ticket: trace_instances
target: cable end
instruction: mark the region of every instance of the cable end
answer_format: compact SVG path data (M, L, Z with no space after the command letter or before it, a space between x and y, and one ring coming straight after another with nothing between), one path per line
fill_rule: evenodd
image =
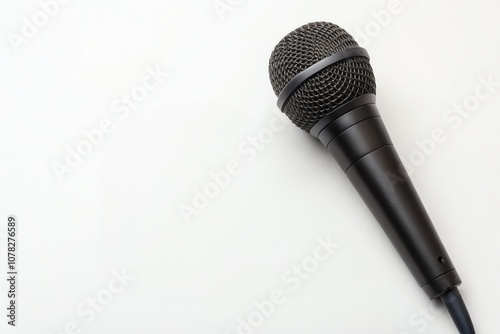
M474 327L470 316L460 293L458 289L455 287L445 293L440 297L443 302L448 310L455 324L458 329L460 334L475 334Z

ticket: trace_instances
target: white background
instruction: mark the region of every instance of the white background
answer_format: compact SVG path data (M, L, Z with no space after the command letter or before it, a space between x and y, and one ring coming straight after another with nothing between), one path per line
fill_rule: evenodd
M215 9L213 1L74 0L60 6L55 16L16 49L11 41L13 34L22 35L25 17L31 20L42 9L36 0L3 1L0 10L0 64L1 250L6 254L6 218L13 213L19 220L19 269L18 326L7 333L190 333L237 333L238 323L256 311L254 302L268 299L272 290L281 289L287 299L249 333L368 333L373 334L456 333L453 323L440 306L428 301L340 169L319 143L279 114L267 74L268 58L275 44L287 33L308 22L321 20L335 22L360 39L359 31L369 31L370 36L360 43L369 50L377 81L378 107L402 158L422 156L416 142L430 137L435 129L442 128L447 138L413 167L412 178L464 282L462 292L480 334L499 333L500 216L499 205L500 86L478 104L466 119L450 121L450 108L472 100L482 78L500 82L498 1L401 1L389 18L374 14L394 9L388 1L229 1L231 9L221 13ZM95 129L102 119L111 119L114 127L75 168L58 179L53 164L65 164L69 146L74 149L86 139L81 131ZM282 278L294 264L301 265L318 247L317 239L329 237L340 245L294 292ZM196 192L211 182L210 173L221 171L234 159L241 169L209 203L186 220L179 209L191 206ZM115 101L138 87L150 69L158 68L170 75L125 117L112 108ZM76 310L91 298L110 296L107 288L117 271L135 277L91 319ZM277 116L283 123L257 152L240 152L252 148L249 137L266 134ZM6 328L6 280L1 279L2 328ZM68 324L79 329L66 331Z

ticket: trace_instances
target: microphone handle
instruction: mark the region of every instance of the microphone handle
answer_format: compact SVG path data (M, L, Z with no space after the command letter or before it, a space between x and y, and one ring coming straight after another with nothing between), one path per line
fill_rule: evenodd
M374 96L365 96L357 99L345 109L336 111L326 116L330 120L317 122L325 125L321 130L315 129L315 136L319 138L335 158L350 180L363 200L377 220L424 292L432 299L440 297L446 292L460 284L461 280L424 207L395 149L374 103Z
M460 334L474 334L475 330L470 315L456 286L461 285L461 280L432 223L397 153L375 105L375 95L368 94L353 100L321 119L311 130L311 134L319 139L327 148L335 158L387 235L418 283L430 299L439 298L444 302Z

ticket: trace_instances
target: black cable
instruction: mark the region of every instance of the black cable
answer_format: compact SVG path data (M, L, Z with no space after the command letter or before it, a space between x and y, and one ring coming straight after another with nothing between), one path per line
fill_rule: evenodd
M470 316L460 293L456 287L450 290L441 296L441 298L449 312L455 324L458 329L460 334L475 334L474 327Z

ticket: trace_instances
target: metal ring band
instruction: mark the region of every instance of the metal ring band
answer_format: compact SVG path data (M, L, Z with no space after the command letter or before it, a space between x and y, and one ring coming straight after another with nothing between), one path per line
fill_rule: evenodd
M356 57L364 57L369 59L368 52L364 48L358 47L347 49L334 54L312 65L295 76L283 89L279 95L277 104L281 111L286 102L294 91L305 81L315 74L327 67L333 64L349 58Z

